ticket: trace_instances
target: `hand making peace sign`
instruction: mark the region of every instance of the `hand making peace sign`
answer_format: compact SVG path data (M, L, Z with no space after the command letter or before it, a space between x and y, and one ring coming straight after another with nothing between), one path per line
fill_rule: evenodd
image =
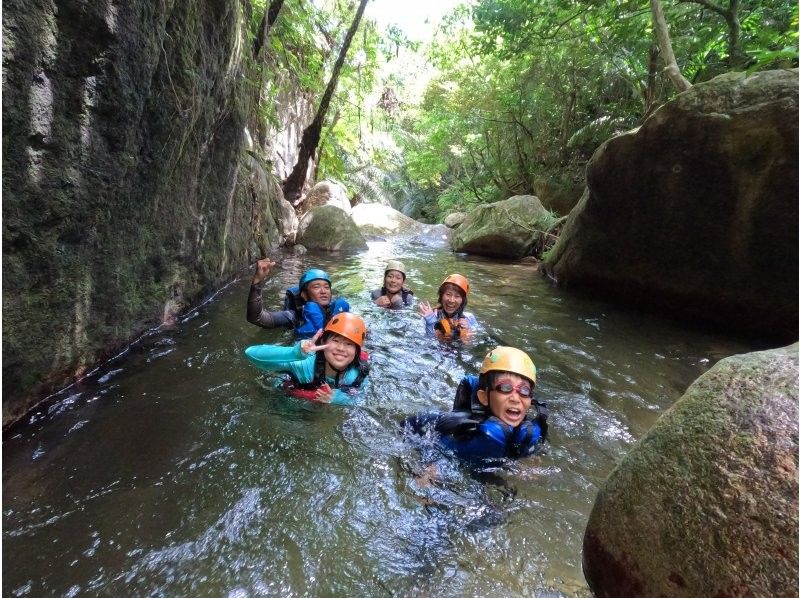
M328 347L327 342L326 344L316 345L317 341L323 333L323 329L319 329L314 336L301 342L301 349L304 353L308 354L315 353Z

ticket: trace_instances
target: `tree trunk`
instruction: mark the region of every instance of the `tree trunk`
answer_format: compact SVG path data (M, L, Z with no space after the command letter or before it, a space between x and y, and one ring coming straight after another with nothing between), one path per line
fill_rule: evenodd
M741 26L738 16L739 0L729 0L728 10L714 4L709 0L681 0L684 2L696 3L720 15L726 22L728 29L728 65L733 68L746 66L750 59L742 50L741 41Z
M265 43L269 30L274 23L285 0L272 0L267 10L266 9L259 27L259 31L257 36L253 43L253 58L257 63L261 49Z
M743 52L741 45L741 27L738 16L738 0L731 0L729 11L723 15L728 26L729 34L728 44L729 58L729 64L732 68L739 67L745 67L750 58Z
M656 92L657 74L657 64L659 53L659 49L657 44L652 44L649 53L647 82L644 95L644 112L641 121L643 122L655 108L657 96Z
M253 99L255 106L260 106L262 99L262 92L264 88L266 53L263 49L272 26L276 20L285 0L273 0L265 11L259 26L258 33L252 45L254 79L258 84L254 86ZM258 148L267 148L267 141L268 127L264 120L259 114L259 110L251 110L250 129L255 137L255 143Z
M354 36L358 28L368 0L360 0L359 6L345 38L326 89L324 93L313 121L302 134L298 159L292 171L283 183L284 196L288 201L293 202L299 198L307 178L308 168L310 159L314 154L319 143L322 125L338 81L339 74Z
M568 155L567 143L569 138L569 124L571 121L573 112L577 97L577 89L573 88L570 92L562 113L560 136L560 160L563 165L566 162Z
M680 92L686 91L692 87L691 83L682 75L676 61L672 48L668 28L661 5L660 0L651 0L651 8L654 25L660 49L665 65L665 72L676 88Z

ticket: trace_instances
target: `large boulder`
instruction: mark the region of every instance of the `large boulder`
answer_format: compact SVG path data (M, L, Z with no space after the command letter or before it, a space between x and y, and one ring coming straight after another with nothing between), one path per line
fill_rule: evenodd
M537 197L529 195L520 195L501 201L480 206L469 212L465 220L452 235L451 244L454 251L503 258L520 258L531 254L533 249L541 240L543 233L551 225L554 218L542 205Z
M683 397L667 411L610 475L598 494L585 532L583 548L583 565L586 578L595 596L797 596L798 581L798 344L786 348L734 356L719 362L691 385Z
M282 242L287 245L292 246L295 242L299 226L299 221L296 212L290 203L281 196L277 201L278 205L278 224Z
M450 228L455 228L462 224L466 218L466 213L462 212L453 212L446 216L443 222L444 225Z
M324 180L315 184L304 199L302 203L302 208L304 212L308 212L317 206L326 205L332 205L339 208L348 214L351 212L351 204L345 187L340 183L334 181Z
M329 251L348 250L359 250L368 248L366 242L352 218L338 207L331 205L324 205L315 208L303 216L300 220L296 241L309 249L316 249Z
M389 206L373 203L361 203L354 207L351 214L354 222L364 234L375 235L406 233L413 232L419 228L420 223L397 210Z
M545 270L562 285L588 287L597 295L646 306L757 335L789 341L797 340L798 320L798 70L760 72L749 77L736 72L693 87L656 111L640 128L609 140L595 153L587 167L587 189L545 263Z
M536 195L545 208L562 216L568 214L578 202L583 192L585 185L585 180L583 173L565 172L538 176L534 180Z

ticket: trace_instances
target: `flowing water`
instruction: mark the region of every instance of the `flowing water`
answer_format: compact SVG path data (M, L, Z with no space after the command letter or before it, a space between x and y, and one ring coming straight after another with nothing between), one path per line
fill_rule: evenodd
M266 285L265 302L279 309L283 292L307 266L322 266L334 276L334 291L366 318L372 368L360 407L318 406L286 397L273 387L274 378L251 367L241 353L249 344L293 342L290 331L260 329L244 320L249 273L184 318L175 329L155 331L8 432L3 442L3 596L143 595L172 596L527 596L590 595L581 571L581 537L599 486L615 465L694 379L723 357L752 349L741 340L686 328L651 316L625 311L555 288L529 265L504 264L401 241L373 241L368 252L342 257L312 255L283 258ZM529 352L540 370L536 396L549 404L550 444L545 454L510 463L491 474L476 472L442 454L437 455L438 477L432 480L426 468L433 449L422 440L404 437L398 421L421 410L448 410L461 375L476 372L485 353L498 342ZM444 344L424 336L423 322L414 310L387 312L368 303L368 290L380 285L384 263L392 257L404 260L417 298L433 301L440 281L450 272L464 273L473 284L468 306L484 328L471 342Z

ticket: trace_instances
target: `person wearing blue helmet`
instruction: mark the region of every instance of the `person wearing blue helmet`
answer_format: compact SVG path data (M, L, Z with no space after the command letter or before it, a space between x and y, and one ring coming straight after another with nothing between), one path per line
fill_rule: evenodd
M322 330L326 324L336 313L349 312L350 307L348 302L341 298L333 298L331 292L331 281L329 275L321 269L312 268L303 273L299 280L299 284L287 289L284 300L283 311L268 311L263 307L262 292L264 281L275 263L266 258L257 261L255 270L251 283L247 306L247 322L266 328L282 327L293 328L298 336L305 338L313 336L318 330Z

